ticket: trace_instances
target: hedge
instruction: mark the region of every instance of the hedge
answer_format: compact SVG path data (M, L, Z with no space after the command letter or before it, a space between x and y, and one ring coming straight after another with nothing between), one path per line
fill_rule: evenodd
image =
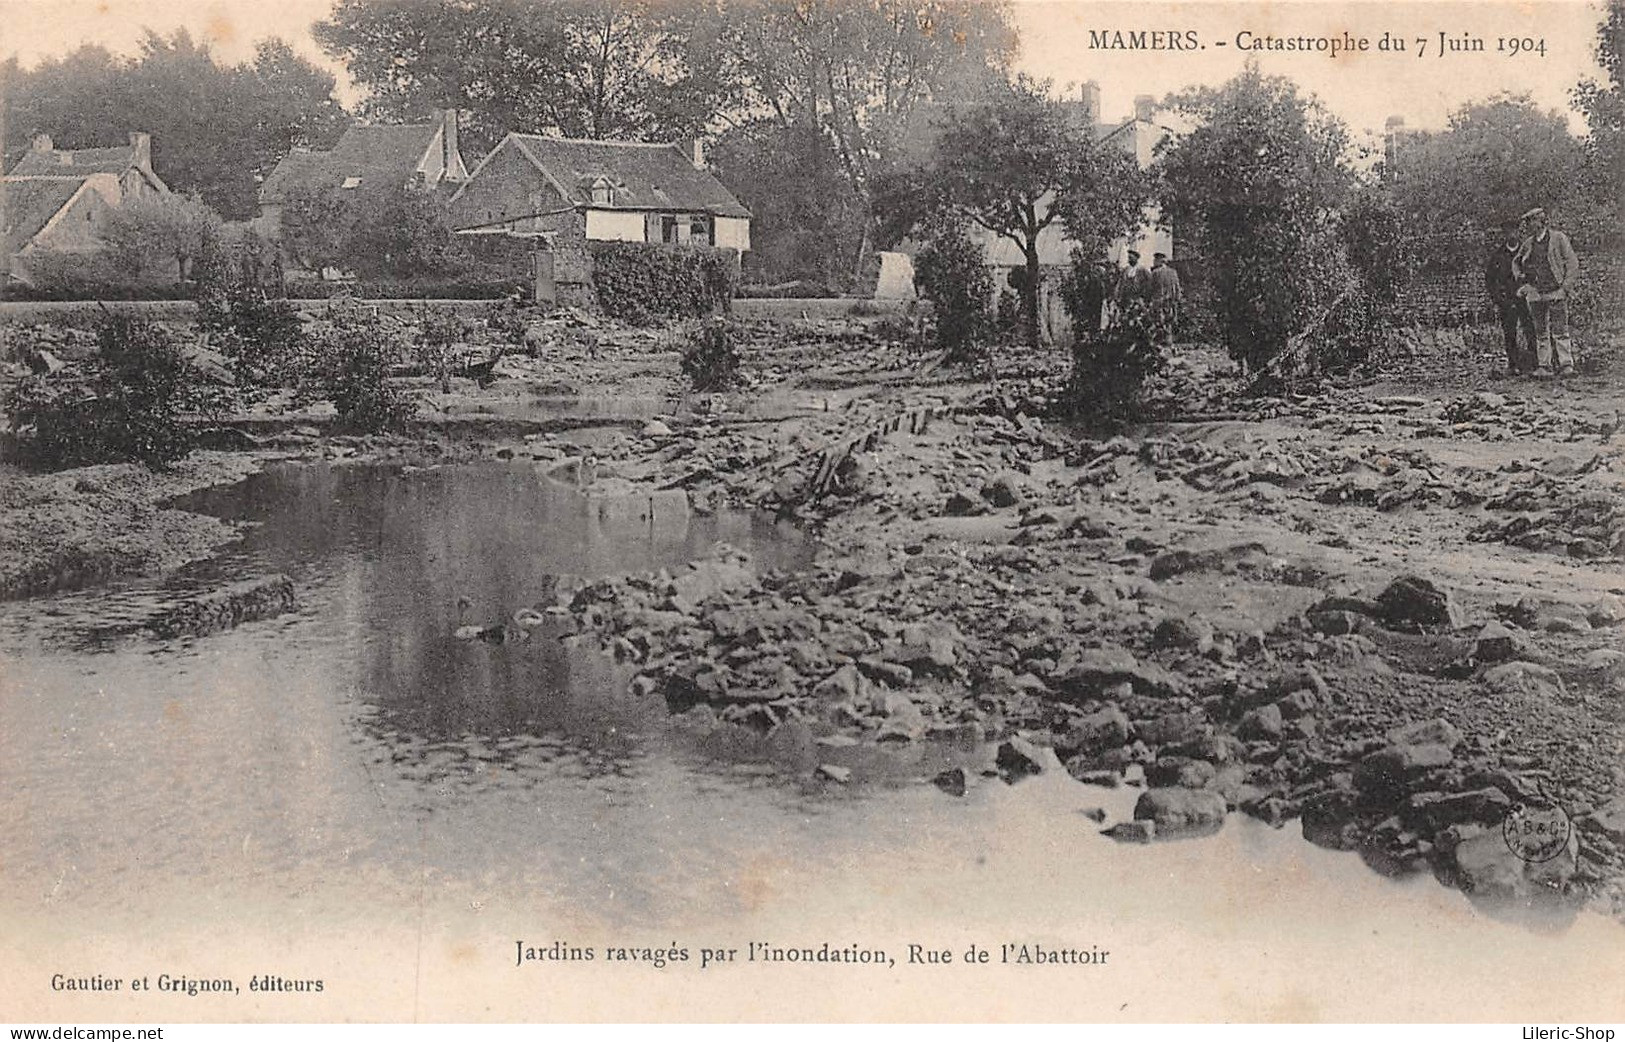
M368 300L396 299L492 300L505 298L525 290L527 282L516 278L505 279L455 281L439 280L370 281L353 283L311 280L287 280L286 292L289 299L319 300L347 296Z
M610 316L634 322L655 318L699 317L729 308L738 284L739 261L737 251L703 246L615 242L595 242L588 244L593 264L593 284L601 309Z

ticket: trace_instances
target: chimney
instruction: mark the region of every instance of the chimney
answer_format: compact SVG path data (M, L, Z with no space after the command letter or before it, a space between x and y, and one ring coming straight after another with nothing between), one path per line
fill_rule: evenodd
M1091 79L1085 82L1080 89L1080 99L1083 109L1083 117L1086 123L1092 124L1101 122L1101 89L1097 81Z
M1156 107L1155 98L1151 95L1137 95L1134 99L1134 119L1141 121L1150 122Z
M460 154L458 136L458 109L435 110L434 115L441 125L442 135L444 178L451 181L459 181L466 178L466 171Z
M53 150L53 141L51 135L44 133L38 133L32 137L30 145L31 150L35 152L49 152Z
M696 137L690 143L690 156L692 164L696 170L706 170L706 164L704 150L704 143L702 138Z
M144 166L150 166L151 162L150 139L150 134L143 132L129 132L129 141L132 152L132 161L135 165Z

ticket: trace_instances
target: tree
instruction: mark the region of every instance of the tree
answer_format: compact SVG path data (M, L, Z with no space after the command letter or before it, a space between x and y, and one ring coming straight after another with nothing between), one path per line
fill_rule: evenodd
M887 199L906 198L929 209L948 212L1018 246L1026 260L1021 285L1021 322L1026 342L1036 345L1039 336L1040 234L1059 221L1097 253L1137 224L1149 192L1132 157L1094 140L1092 130L1076 125L1060 105L1047 96L1048 84L1022 76L990 88L982 101L951 109L923 170L906 176L906 189L890 188Z
M186 281L192 274L194 262L218 241L222 223L218 215L196 196L170 194L135 199L109 211L100 229L100 235L111 258L137 276L173 262L176 281Z
M1589 178L1597 200L1612 207L1616 223L1619 216L1618 203L1625 194L1625 0L1610 0L1606 17L1598 27L1597 58L1607 75L1606 84L1588 80L1574 90L1574 106L1585 115L1590 132L1585 144Z
M726 39L735 58L728 67L740 76L748 112L777 126L810 179L830 186L819 193L832 198L840 190L857 200L859 219L851 229L856 254L832 251L831 266L861 272L874 240L875 191L908 153L911 140L948 104L967 99L988 83L1002 81L1016 50L1016 36L1003 3L980 0L743 0L728 9Z
M1576 202L1584 157L1580 144L1571 136L1565 118L1556 111L1541 111L1527 95L1505 94L1464 105L1450 116L1447 130L1409 139L1393 162L1384 165L1383 178L1414 231L1444 235L1468 229L1475 249L1484 232L1536 205L1559 211Z
M876 178L893 167L916 113L1007 67L1016 43L1002 4L977 0L462 0L428 0L407 4L378 0L339 0L330 17L312 29L322 48L347 63L353 78L369 91L365 110L382 119L416 119L431 108L454 107L472 112L466 140L477 148L491 145L507 132L558 132L572 137L674 140L713 132L741 146L717 149L719 172L748 200L784 200L786 188L838 204L835 226L815 214L787 208L778 214L808 248L822 249L825 260L793 260L794 275L811 268L857 272L872 245L871 194ZM745 144L759 139L790 150L783 164L755 162Z
M417 118L432 108L451 107L470 111L469 143L486 148L508 132L557 132L572 137L673 139L698 133L728 101L728 84L716 75L716 8L696 0L546 0L527 4L502 0L436 0L407 4L370 0L339 0L329 18L312 27L318 43L330 54L345 61L353 78L370 92L364 106L373 116L398 120Z
M1306 333L1357 286L1338 237L1338 209L1355 183L1345 158L1349 144L1345 127L1286 78L1265 76L1251 62L1240 75L1217 89L1200 88L1174 97L1175 104L1196 118L1199 124L1159 159L1164 213L1176 227L1192 229L1203 246L1216 291L1221 335L1231 355L1255 370L1275 358L1293 336Z
M180 30L166 37L148 31L136 56L121 59L100 48L84 47L59 59L48 59L25 71L14 60L5 67L4 105L8 147L23 145L34 133L49 133L58 148L85 148L124 143L131 130L150 133L154 169L175 190L198 193L205 203L230 219L244 219L256 213L258 177L268 172L296 143L323 145L335 138L347 117L333 95L334 77L297 56L285 42L273 39L260 42L254 62L231 66L219 64L206 45Z

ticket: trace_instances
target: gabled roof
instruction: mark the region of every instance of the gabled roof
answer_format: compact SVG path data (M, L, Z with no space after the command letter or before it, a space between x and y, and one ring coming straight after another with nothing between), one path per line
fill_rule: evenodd
M21 250L79 191L89 179L88 175L72 177L42 177L6 178L3 182L4 206L4 252L7 257Z
M749 218L751 214L711 171L696 167L679 145L615 141L570 139L511 133L499 147L512 144L561 191L568 203L581 207L638 210L668 210L706 212L719 216ZM593 204L591 187L600 177L614 186L613 201L609 204ZM469 182L479 176L478 167Z
M122 174L136 164L135 150L131 145L71 150L52 149L47 151L29 150L7 174L12 177L70 175L100 173Z
M315 152L294 151L287 156L268 175L261 188L262 199L273 202L301 190L339 187L352 178L357 178L356 189L363 192L402 187L409 183L440 129L437 123L422 124L357 126L348 128L331 151Z

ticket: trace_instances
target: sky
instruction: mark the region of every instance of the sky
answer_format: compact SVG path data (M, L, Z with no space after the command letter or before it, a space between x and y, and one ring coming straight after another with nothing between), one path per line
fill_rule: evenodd
M1163 3L1126 0L1015 0L1012 11L1022 40L1018 68L1055 82L1058 90L1094 78L1100 85L1105 116L1127 116L1136 94L1163 95L1191 85L1217 85L1237 72L1249 56L1257 57L1265 72L1286 74L1315 94L1357 132L1378 133L1389 115L1401 115L1410 127L1439 128L1460 105L1504 91L1530 94L1543 107L1564 110L1578 134L1585 124L1568 109L1568 92L1582 77L1602 78L1593 53L1602 4L1580 0L1344 2L1337 0L1272 0ZM339 65L321 53L310 36L310 23L326 15L332 0L0 0L0 55L17 53L26 66L91 41L116 52L133 52L145 26L165 33L180 25L211 41L220 58L235 61L249 56L257 39L277 34L340 77L340 98L349 104L359 96ZM1371 50L1332 56L1323 52L1244 51L1239 45L1268 36L1344 37L1367 38ZM1161 50L1103 49L1092 44L1137 31L1159 30L1199 49ZM1482 39L1485 50L1438 54L1441 31L1452 41ZM1544 43L1544 52L1513 54L1497 50L1500 38ZM1408 42L1405 53L1377 49L1385 33ZM1425 52L1417 53L1417 37L1427 40Z

